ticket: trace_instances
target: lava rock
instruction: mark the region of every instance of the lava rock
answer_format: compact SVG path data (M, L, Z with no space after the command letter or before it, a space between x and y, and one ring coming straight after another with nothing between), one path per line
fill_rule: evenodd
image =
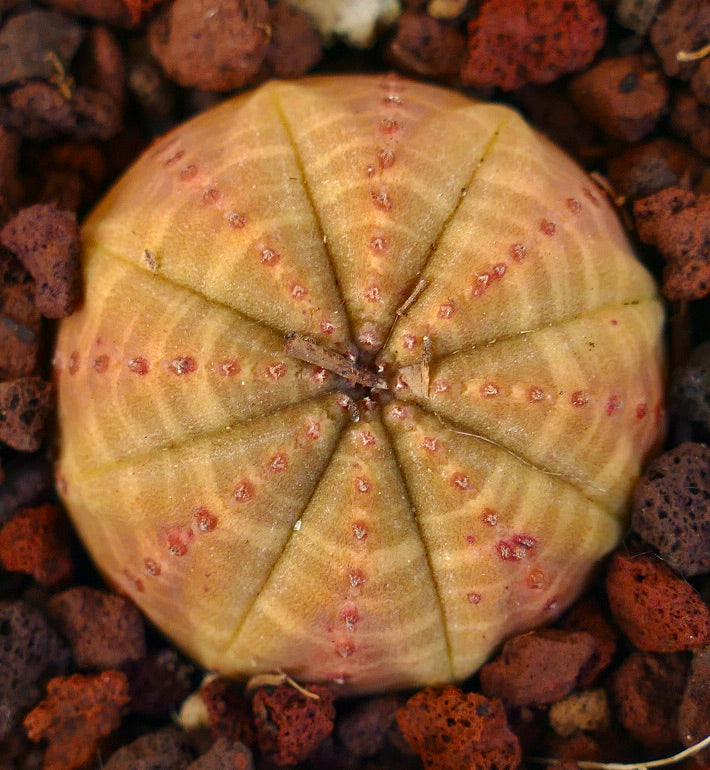
M705 342L694 349L685 365L675 372L672 378L670 390L670 408L673 413L680 415L693 422L699 422L710 432L710 342ZM710 543L706 541L706 554L710 547Z
M112 754L110 758L103 766L104 770L185 770L191 762L192 756L188 748L185 734L173 727L168 727L161 730L141 736Z

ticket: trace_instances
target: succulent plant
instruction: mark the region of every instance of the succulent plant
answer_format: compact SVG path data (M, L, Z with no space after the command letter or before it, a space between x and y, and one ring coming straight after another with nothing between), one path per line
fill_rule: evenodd
M333 682L337 692L356 693L465 679L505 637L552 620L580 593L595 565L619 541L633 484L662 435L663 315L653 280L633 255L614 212L588 176L508 107L472 101L456 92L387 76L334 76L267 84L202 114L155 142L99 204L83 226L84 301L79 311L60 325L55 358L59 405L58 488L89 551L109 582L130 596L179 646L207 667L239 678L278 668L303 681Z

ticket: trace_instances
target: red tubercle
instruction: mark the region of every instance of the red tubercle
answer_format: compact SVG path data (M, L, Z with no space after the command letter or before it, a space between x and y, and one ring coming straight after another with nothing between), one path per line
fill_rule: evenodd
M168 166L172 165L183 158L185 154L185 150L179 150L170 157L164 161L164 167L168 167Z
M526 580L528 587L535 590L539 590L544 588L546 580L546 577L544 571L538 567L534 567L529 572Z
M520 263L526 258L527 254L527 246L522 243L513 243L509 248L509 253L512 259L516 262Z
M78 351L72 351L69 357L68 362L67 370L70 375L74 375L79 369L80 365L80 355Z
M582 191L585 196L589 200L596 206L599 207L601 204L597 196L588 188L584 187Z
M474 545L476 542L476 537L471 534L467 534L465 540L466 538L466 543L469 545Z
M187 554L189 542L194 538L194 534L191 529L180 528L176 528L167 534L168 552L175 556L181 557Z
M179 177L181 181L189 181L195 178L198 172L197 166L193 164L189 164L182 167L179 173Z
M478 592L470 592L466 594L467 601L471 604L476 605L480 603L482 599L482 595Z
M636 417L640 420L644 418L648 413L648 407L647 403L643 402L636 405Z
M178 376L181 376L195 372L198 369L197 364L194 358L190 356L180 356L171 360L167 367L172 373Z
M355 477L354 484L356 489L359 493L364 494L369 493L373 486L371 481L367 477L361 476Z
M549 237L553 236L556 231L556 223L550 220L542 219L539 225L540 232Z
M439 394L440 393L445 393L450 391L450 383L445 380L436 380L433 384L432 388L435 393Z
M370 191L370 196L373 203L378 209L384 212L388 212L392 210L394 204L388 191L383 188L378 189L372 188Z
M140 593L145 593L145 587L143 582L140 578L133 574L129 568L124 568L123 571L124 576L132 583L136 591Z
M358 569L351 569L348 573L348 581L351 587L358 589L362 587L366 583L366 579L365 575L362 570Z
M211 532L217 527L217 517L211 513L207 508L201 507L194 511L193 515L196 521L197 527L200 532Z
M610 323L611 323L612 326L617 326L618 324L618 320L616 319L611 319Z
M376 446L377 444L377 440L375 436L369 431L365 430L361 430L358 434L358 438L359 438L363 446L367 447Z
M489 526L496 526L498 522L498 513L494 510L487 507L482 510L481 516L481 522Z
M259 256L261 263L267 266L272 266L278 263L282 255L277 251L268 247L264 247L259 250Z
M582 407L586 406L589 402L589 396L584 391L578 390L573 393L570 399L571 404L576 407Z
M406 350L410 351L414 350L418 343L417 337L411 334L407 333L402 335L402 345Z
M144 559L144 563L145 569L147 574L151 576L159 576L161 573L161 567L159 563L155 560L151 558L147 557Z
M249 502L254 497L255 491L253 484L250 482L245 480L238 483L235 487L232 493L232 499L239 503Z
M203 191L202 199L204 203L209 205L212 204L216 204L220 201L222 197L222 193L218 190L214 188L208 188Z
M355 644L351 641L342 641L335 643L335 653L339 656L343 658L347 658L351 656L355 653Z
M225 359L215 364L214 367L218 374L223 377L231 377L237 375L241 369L239 362L235 359Z
M396 159L395 152L390 148L381 148L377 153L377 158L381 169L387 169L393 166Z
M469 476L462 472L458 471L452 474L450 478L450 483L455 487L463 491L471 490L472 488L471 482Z
M269 365L265 369L265 376L269 379L273 381L277 381L286 374L287 370L287 366L284 362L280 362Z
M328 380L329 374L327 370L321 367L317 367L311 371L311 377L316 383L321 384L325 383Z
M360 622L361 618L360 614L357 608L353 603L349 602L343 606L339 614L339 618L345 626L347 631L351 632L355 631L357 624Z
M267 468L268 471L274 473L279 473L287 469L288 465L288 456L283 452L279 452L270 458Z
M483 295L487 289L491 278L490 274L486 272L487 273L477 274L474 279L472 285L472 290L471 292L473 297L478 297Z
M536 403L542 401L545 397L545 393L543 389L537 386L530 386L527 391L528 399L528 403Z
M388 135L392 135L400 130L400 125L397 119L390 116L386 116L380 120L379 129L383 134Z
M369 533L367 526L364 522L360 521L356 521L351 524L351 530L354 537L357 542L363 542L367 537Z
M453 315L455 311L455 307L454 302L450 301L440 305L437 313L437 317L441 319L446 320L450 319Z
M150 370L150 365L147 359L141 355L128 360L127 365L128 370L141 376L148 374Z
M319 327L322 333L329 335L333 334L335 330L335 326L330 320L324 319L319 322Z
M493 382L487 382L480 385L479 392L482 397L489 399L498 396L499 392L499 388L497 384Z
M373 303L381 302L381 296L380 289L376 286L369 286L363 293L366 300Z
M581 202L577 199L572 197L568 197L566 201L567 207L572 214L576 215L580 214L582 210L582 206Z
M307 297L309 293L307 288L301 284L296 283L291 285L290 290L290 296L294 299L298 300L303 299Z
M316 421L310 421L306 427L305 433L306 437L312 440L315 440L319 438L321 434L321 430L320 423Z
M93 369L99 374L103 374L108 370L109 362L109 357L104 354L97 356L93 359L92 364Z
M370 240L368 245L370 249L376 252L380 253L386 250L388 245L386 240L383 236L379 235L374 235Z
M622 401L619 395L615 394L611 394L607 402L606 409L606 415L611 416L622 409Z
M431 453L436 453L438 449L439 445L438 439L434 437L426 436L422 439L421 448Z
M232 228L237 229L243 229L246 225L248 220L244 215L234 210L230 210L226 216L228 223Z

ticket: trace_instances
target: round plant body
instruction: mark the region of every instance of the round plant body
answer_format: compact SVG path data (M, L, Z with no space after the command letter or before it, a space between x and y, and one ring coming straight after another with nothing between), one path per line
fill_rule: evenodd
M476 670L503 638L550 621L578 596L595 564L617 543L639 469L662 435L662 310L653 281L632 253L613 211L595 185L570 159L505 106L474 102L454 92L389 76L335 76L269 84L221 104L156 141L106 196L83 226L84 305L60 326L55 359L59 406L58 486L76 527L103 574L190 655L208 668L240 678L279 668L305 682L330 682L343 695L461 680Z

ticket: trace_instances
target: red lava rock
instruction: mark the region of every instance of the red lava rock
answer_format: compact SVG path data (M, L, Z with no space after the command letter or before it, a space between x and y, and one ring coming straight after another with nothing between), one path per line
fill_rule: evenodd
M40 315L35 304L35 287L29 274L17 259L8 252L0 252L0 379L13 379L35 373L40 337Z
M57 61L66 69L85 35L84 28L77 22L55 11L33 10L26 13L21 13L7 19L0 29L0 84L5 85L15 82L21 82L30 78L50 79L56 72ZM56 58L54 61L46 55L51 50Z
M152 717L164 715L177 707L191 691L191 683L190 679L193 669L191 665L182 662L172 648L166 648L124 665L123 670L128 678L131 698L130 709L132 713Z
M477 693L465 693L456 687L448 686L441 690L427 688L417 693L407 701L406 705L397 711L397 722L402 733L411 747L420 757L425 768L433 770L459 770L466 768L481 770L514 770L520 764L521 754L518 739L508 726L502 703L496 699L489 699Z
M208 751L188 766L188 770L253 770L254 766L251 751L244 744L232 741L227 738L219 738Z
M697 98L689 91L681 91L675 93L671 110L671 128L675 135L681 138L688 138L693 148L705 158L710 158L710 107L700 104Z
M690 79L700 65L698 60L686 62L679 61L677 57L678 51L693 52L706 45L710 36L710 7L702 0L671 0L659 13L650 31L650 41L661 61L666 74L686 80Z
M548 83L565 74L579 70L588 65L603 44L607 23L594 0L578 0L573 3L562 0L485 0L480 5L478 13L468 24L468 58L461 71L463 84L481 87L498 86L505 90L512 90L528 83Z
M688 583L678 576L657 557L648 555L630 556L618 550L612 558L607 572L606 583L611 612L620 629L638 649L647 652L672 652L700 647L710 642L710 611L701 598Z
M671 187L634 202L633 210L639 237L642 241L656 247L667 261L663 276L663 293L669 299L700 299L710 294L710 193L697 196L692 192L678 187Z
M20 510L0 528L0 562L6 570L21 572L31 575L38 584L48 588L56 588L69 582L73 579L74 570L70 552L69 527L68 521L58 507L51 504L45 504L38 507Z
M192 756L188 748L185 734L174 727L168 727L161 730L141 736L112 754L109 760L103 764L103 770L159 770L185 770L192 760Z
M682 694L687 670L687 662L685 656L679 654L661 655L644 654L636 652L631 654L619 667L614 674L610 686L613 701L616 705L616 716L632 737L647 747L659 752L672 751L678 743L676 717Z
M60 318L72 313L79 301L81 290L78 225L75 212L58 210L53 204L38 204L23 209L1 229L0 238L3 245L14 253L30 272L37 286L37 307L44 316L51 318Z
M149 0L45 0L45 4L50 5L57 9L73 15L84 16L97 20L123 27L129 27L135 25L140 19L142 8L149 9L154 3Z
M592 634L582 631L549 630L535 631L514 637L506 642L498 658L483 666L480 672L481 689L487 696L499 698L508 706L520 706L551 703L563 697L576 687L581 676L593 662L597 652L597 644Z
M608 161L607 174L616 192L630 200L648 196L670 186L677 186L690 189L700 177L703 165L702 160L682 143L663 137L657 137L632 146Z
M306 15L301 11L292 7L284 0L279 0L270 10L270 19L271 35L265 55L263 68L269 76L283 78L294 78L305 74L322 58L321 38Z
M198 87L208 91L223 91L245 86L259 72L270 41L269 8L266 0L225 0L214 7L214 13L205 14L203 5L192 0L176 0L171 5L166 6L150 24L148 33L151 50L170 77L181 85Z
M249 704L240 690L233 681L225 677L216 677L201 687L199 693L207 709L211 730L215 738L224 737L253 746L256 742L256 735Z
M631 528L646 542L653 546L668 565L684 576L710 573L710 448L700 443L686 442L660 456L649 465L635 488L632 507ZM705 346L710 354L710 346Z
M626 142L636 142L650 133L666 110L669 96L669 89L666 79L660 71L646 67L643 58L637 54L622 57L605 59L584 73L575 77L570 84L570 94L577 107L585 117L609 135Z
M38 197L40 202L53 204L62 209L74 210L85 209L95 200L100 189L108 174L107 164L104 156L95 144L72 142L66 142L51 145L46 151L32 156L33 168L37 170L37 180L42 185Z
M710 341L706 341L693 350L685 365L676 370L673 375L670 391L670 406L672 413L680 415L691 421L700 423L710 432ZM674 567L685 574L682 569Z
M0 440L15 449L25 452L34 452L41 446L45 428L45 422L53 404L53 390L51 384L38 377L22 377L10 381L0 382Z
M357 757L372 757L384 748L388 733L395 722L396 710L404 705L404 697L394 694L379 696L364 700L356 704L352 711L339 719L337 727L338 737L349 753Z
M617 647L617 635L615 631L598 602L589 596L575 603L563 620L563 627L569 631L582 631L591 634L596 643L596 651L589 663L585 666L580 674L578 687L588 687L594 683L599 675L611 662Z
M681 742L686 746L691 746L699 742L710 734L710 666L710 646L694 652L678 713L678 728ZM706 763L710 760L710 750L706 749L696 758Z
M49 744L46 750L42 770L73 770L87 766L95 761L99 741L114 731L120 724L121 709L129 700L127 681L121 671L109 670L98 674L84 676L79 674L51 679L47 685L47 697L28 713L23 722L29 738L33 741L47 740Z
M280 766L295 764L303 760L332 732L335 716L332 693L327 687L316 685L309 687L309 691L319 696L318 700L308 697L289 685L285 684L276 687L270 692L265 689L256 690L252 702L252 710L256 727L258 746L263 757Z
M143 618L136 606L129 599L98 589L80 586L67 590L52 597L48 603L48 611L62 634L69 641L77 667L86 670L118 667L129 661L141 659L146 653L146 644Z
M407 10L399 17L396 35L388 45L388 56L394 65L406 72L416 76L452 81L457 79L466 51L466 38L456 26L431 17L428 13L414 10Z
M37 683L44 676L64 673L69 663L69 651L64 642L49 624L41 611L22 601L0 601L0 742L7 738L23 710L37 701L40 693Z

